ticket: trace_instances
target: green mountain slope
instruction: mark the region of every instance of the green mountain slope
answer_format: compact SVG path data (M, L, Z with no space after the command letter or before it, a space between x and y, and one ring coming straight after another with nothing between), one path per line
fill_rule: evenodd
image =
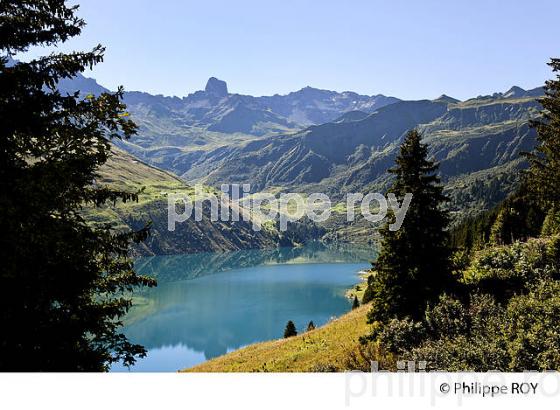
M542 87L527 91L515 86L503 93L477 97L463 102L445 95L431 101L403 101L383 96L365 96L350 92L340 93L308 87L290 94L259 97L229 93L226 82L211 77L204 89L182 98L131 92L125 93L125 100L135 121L140 125L140 134L119 146L146 162L170 171L191 183L199 182L215 187L223 183L250 183L253 191L269 190L276 191L327 192L335 201L348 192L383 190L388 182L387 169L391 166L402 137L409 128L418 127L430 145L432 154L440 164L441 175L452 200L449 206L457 217L487 209L505 197L518 180L519 172L525 165L519 156L520 152L529 150L534 146L535 134L527 125L529 119L538 115L539 105L535 99L543 94ZM90 79L78 78L61 82L61 88L69 92L80 87L83 92L97 93L105 89Z
M172 174L147 165L119 149L115 149L114 154L100 171L98 183L111 185L119 189L135 192L143 188L138 202L119 204L97 208L88 208L83 211L92 223L103 224L109 223L116 229L139 229L148 222L152 224L150 237L135 249L136 253L145 255L187 253L209 251L228 251L242 249L276 247L278 240L277 232L273 228L254 233L251 223L243 221L233 222L210 221L208 209L204 208L203 221L197 222L191 219L176 225L175 231L171 232L167 230L167 195L171 193L181 193L194 195L194 189Z

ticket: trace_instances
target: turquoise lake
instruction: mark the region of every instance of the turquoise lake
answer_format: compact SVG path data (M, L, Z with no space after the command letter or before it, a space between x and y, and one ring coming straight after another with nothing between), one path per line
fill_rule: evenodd
M138 293L135 299L136 305L127 316L123 331L132 342L141 344L149 350L147 357L139 360L130 371L177 371L256 342L282 337L286 321L293 320L299 332L312 320L317 327L351 310L351 302L345 296L346 290L360 281L358 272L369 267L369 261L375 258L375 250L350 246L327 246L316 242L303 247L186 255L158 256L139 259L136 263L138 272L158 278L158 286ZM112 371L129 371L120 366L114 365Z

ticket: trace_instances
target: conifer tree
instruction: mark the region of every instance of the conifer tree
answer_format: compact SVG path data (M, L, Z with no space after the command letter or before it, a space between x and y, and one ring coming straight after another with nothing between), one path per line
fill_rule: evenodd
M352 305L352 310L353 310L359 307L360 305L359 301L357 297L358 296L354 296L353 302Z
M284 338L292 337L297 335L297 331L294 323L291 320L287 322L284 332Z
M549 210L543 222L542 227L541 234L545 236L551 235L555 235L560 234L560 212L556 206L552 206Z
M2 265L0 276L0 371L105 371L114 362L121 361L126 365L133 364L136 357L145 355L145 349L128 341L119 330L120 320L130 306L130 292L138 285L154 285L154 280L135 274L129 254L130 242L144 239L148 230L128 233L116 232L106 227L93 227L82 218L81 210L84 205L101 205L107 202L136 200L136 193L120 192L96 185L97 171L107 160L111 152L111 138L126 138L135 133L136 125L128 119L122 100L122 91L83 98L79 93L62 95L57 89L58 80L70 78L102 61L104 49L99 45L89 52L53 53L23 63L12 59L15 53L25 53L30 47L58 45L79 34L86 23L76 16L77 6L69 6L62 0L0 1L0 232L0 258Z
M449 264L450 251L447 232L448 214L440 208L446 200L436 174L437 166L429 160L427 146L421 142L421 135L416 129L408 132L400 148L395 167L388 171L395 175L395 179L390 190L401 202L407 193L413 194L411 203L402 225L397 231L391 231L387 223L381 230L382 246L375 268L376 272L370 284L373 302L372 309L368 314L369 321L385 321L395 317L421 317L429 301L434 301L451 283Z
M310 331L315 329L316 328L313 321L310 321L307 327L307 331Z
M531 125L536 129L538 143L534 152L527 155L530 162L530 167L528 173L528 186L537 197L540 203L547 209L560 206L560 82L560 58L553 58L548 64L556 74L556 78L545 82L545 96L539 100L543 108L540 119L531 121Z

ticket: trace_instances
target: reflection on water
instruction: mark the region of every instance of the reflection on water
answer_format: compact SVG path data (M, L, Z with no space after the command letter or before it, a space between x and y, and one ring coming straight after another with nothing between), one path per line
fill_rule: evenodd
M257 249L232 252L214 253L205 253L163 256L144 257L137 260L136 267L139 273L156 277L159 283L171 281L184 280L226 271L263 265L282 264L323 263L362 263L375 259L376 253L372 248L346 244L328 245L318 242L311 242L305 246L294 248Z
M367 261L376 256L371 249L341 248L326 247L320 244L312 244L301 249L256 250L214 254L148 257L137 262L140 272L153 274L159 281L158 287L142 293L127 319L124 332L133 342L143 344L148 350L148 357L139 361L132 371L173 371L187 367L255 342L281 337L286 321L293 320L300 331L305 328L310 320L320 326L332 318L350 310L350 303L344 295L345 290L358 281L357 271L368 267Z

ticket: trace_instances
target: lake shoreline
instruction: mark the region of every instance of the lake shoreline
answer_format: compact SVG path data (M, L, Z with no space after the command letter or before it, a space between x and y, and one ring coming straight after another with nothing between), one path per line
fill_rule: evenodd
M370 326L367 322L367 313L371 307L369 303L344 314L316 329L288 338L269 340L253 344L199 364L179 371L196 373L203 372L309 372L342 371L347 354L355 349L359 344L360 337L368 333Z
M136 263L140 273L149 275L158 279L158 286L134 295L135 305L124 320L123 332L131 341L146 347L148 356L139 360L130 371L176 371L181 368L194 366L252 344L281 338L287 322L291 319L301 333L312 320L317 328L350 311L352 305L346 293L364 281L363 272L368 266L367 260L376 255L374 249L339 247L328 247L315 243L299 248L280 249L273 251L244 251L227 253L154 257L141 259ZM115 366L115 371L122 370Z
M280 354L273 359L280 368L273 368L262 360L262 370L253 358L244 362L239 358L252 355L251 350L260 351L263 357L270 355L269 348L273 350L278 348L286 350L286 345L294 345L294 349L301 341L309 347L310 340L316 340L318 334L325 336L330 339L334 339L340 324L349 321L355 324L357 328L361 330L359 319L366 325L365 334L367 330L367 324L366 315L370 308L366 305L349 311L333 319L311 331L302 332L297 336L290 338L281 338L258 342L240 348L221 356L206 361L192 367L179 370L179 372L223 372L270 371L290 371L300 372L317 371L322 365L321 361L323 357L331 356L338 349L322 349L318 350L315 364L308 368L303 368L298 364L291 368L283 368L284 364L280 364L282 355ZM356 295L361 303L362 298L366 288L368 278L371 274L371 269L364 269L357 272L360 281L346 290L345 295L351 301ZM357 339L350 338L352 347L356 345ZM307 362L307 358L299 361ZM334 344L334 340L330 341Z

